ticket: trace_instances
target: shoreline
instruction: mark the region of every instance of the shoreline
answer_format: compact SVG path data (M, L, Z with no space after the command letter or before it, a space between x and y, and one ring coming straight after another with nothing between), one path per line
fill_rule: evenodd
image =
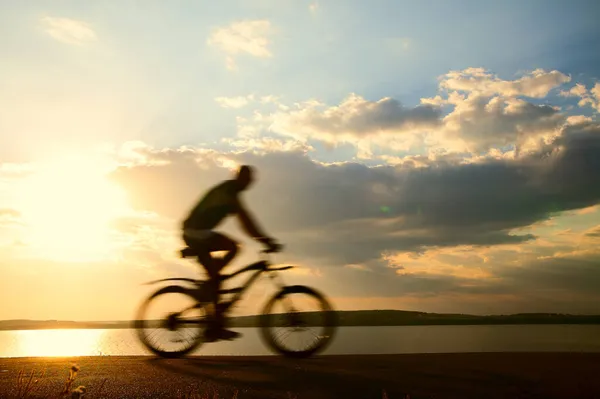
M600 315L588 314L538 313L525 313L480 315L445 313L432 313L415 311L383 309L375 310L334 310L338 327L347 327L422 326L472 325L600 325ZM85 320L81 321L53 319L38 320L32 319L9 319L0 321L0 330L51 329L97 329L132 328L136 320L125 319L118 320ZM260 315L233 315L228 318L228 325L233 328L255 328L260 326ZM303 312L304 320L308 325L318 325L321 321L320 312Z
M324 355L302 360L288 359L273 355L257 356L192 356L182 359L162 359L151 356L96 356L37 358L0 358L0 387L9 387L0 396L10 398L10 387L17 380L20 370L25 373L45 371L45 385L40 397L46 397L62 387L74 361L80 368L74 386L83 385L88 389L89 397L93 398L102 384L102 398L182 398L191 393L224 399L232 398L237 394L237 399L286 399L383 398L383 390L389 399L403 399L409 394L411 399L472 398L579 398L600 397L600 380L597 375L600 353L556 352L509 352L487 353L472 352L468 353L439 353L384 355Z
M544 325L551 326L563 325L592 326L599 326L600 322L566 322L540 321L538 322L529 322L525 323L521 322L476 322L454 323L438 323L384 324L362 325L354 325L350 324L342 325L338 325L338 328L357 327L414 327L457 326L540 326ZM135 329L134 325L127 325L121 326L109 325L67 326L42 326L36 327L18 326L18 328L6 327L0 327L0 331L20 331L43 330L76 330L115 329ZM261 328L258 326L240 326L232 325L231 328L239 329L250 328Z

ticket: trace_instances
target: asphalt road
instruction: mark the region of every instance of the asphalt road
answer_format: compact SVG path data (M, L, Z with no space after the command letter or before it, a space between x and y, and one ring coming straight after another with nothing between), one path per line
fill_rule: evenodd
M474 353L466 354L367 355L325 356L300 361L271 356L259 357L192 357L185 359L160 359L149 357L14 358L0 358L0 398L16 397L19 373L23 371L27 380L32 370L45 373L38 383L35 398L56 397L64 386L71 364L76 363L80 368L72 388L82 385L88 389L84 398L217 398L258 399L283 398L287 399L372 398L404 399L409 394L411 399L426 398L570 398L600 398L600 353Z

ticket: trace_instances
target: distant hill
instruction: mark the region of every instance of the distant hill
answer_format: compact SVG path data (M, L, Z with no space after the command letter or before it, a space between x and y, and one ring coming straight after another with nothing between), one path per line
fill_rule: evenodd
M90 329L123 328L127 328L131 327L131 321L92 321L80 322L56 320L36 320L16 319L14 320L6 320L0 321L0 330L21 330L44 329Z
M390 310L366 310L362 311L337 311L339 326L397 326L420 325L470 325L493 324L600 324L600 315L575 315L548 313L528 313L508 315L496 315L480 316L464 314L443 314L412 311ZM232 319L231 324L237 327L248 327L257 325L257 316L248 316ZM320 319L317 313L306 315L308 320L315 322Z
M358 311L337 311L339 326L399 326L422 325L463 325L538 324L600 324L600 315L576 315L553 313L524 313L505 315L490 315L482 316L463 314L448 314L395 310L362 310ZM132 321L88 321L84 322L49 320L27 320L21 319L0 321L0 330L60 329L93 329L128 328L132 327ZM243 316L230 319L231 327L256 327L258 323L258 316ZM310 324L317 324L320 318L318 313L306 313L303 318Z

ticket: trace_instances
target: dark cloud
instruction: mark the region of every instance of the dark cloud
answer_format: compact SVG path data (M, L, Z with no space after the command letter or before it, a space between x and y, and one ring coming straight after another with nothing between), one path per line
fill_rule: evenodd
M590 229L587 233L586 231L586 236L591 237L596 237L600 238L600 225Z
M346 268L341 269L325 269L325 275L337 283L327 290L333 295L350 296L397 298L401 307L403 298L418 298L422 311L427 300L435 299L437 305L431 311L439 311L441 305L436 301L447 301L455 304L456 311L463 312L484 313L549 312L584 313L600 313L600 295L597 288L600 283L600 253L596 252L550 257L523 262L517 266L503 264L501 260L496 265L485 265L489 270L493 270L493 276L489 278L469 278L444 274L435 274L435 269L429 273L421 272L395 275L392 269L381 267L371 267L372 272L368 272Z
M598 125L584 124L565 129L562 135L544 150L519 159L507 160L489 160L479 163L434 165L423 168L370 167L353 163L323 165L310 160L305 154L288 152L259 155L249 153L229 155L239 162L255 164L258 168L259 179L255 187L244 196L259 219L272 234L290 239L297 251L308 257L327 257L332 265L356 263L375 258L384 250L419 251L425 246L453 246L461 244L488 245L519 242L533 238L529 235L519 236L510 234L511 229L527 226L559 212L593 205L600 202L600 129ZM203 190L228 175L211 154L183 153L172 151L167 165L141 166L119 169L113 176L131 192L135 205L181 220Z
M571 255L549 257L529 262L521 267L498 269L497 274L501 278L515 290L526 289L531 291L542 290L557 290L565 292L577 292L598 295L598 288L600 284L600 251L581 254L575 253Z

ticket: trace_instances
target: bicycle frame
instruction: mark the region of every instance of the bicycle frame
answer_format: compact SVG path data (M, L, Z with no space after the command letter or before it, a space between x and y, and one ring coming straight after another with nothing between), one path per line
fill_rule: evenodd
M257 271L249 277L244 284L238 287L227 289L221 289L219 292L220 295L225 294L235 294L233 298L223 304L222 312L225 312L232 306L240 300L243 294L258 278L262 273L267 272L273 273L269 276L273 281L278 275L272 272L288 270L295 266L287 266L272 268L268 258L266 258L249 265L231 274L221 276L221 281L225 281L241 274L252 271ZM188 278L168 278L146 282L145 284L154 284L167 281L184 281L199 285L206 283L209 280L199 280ZM283 283L278 281L277 284L278 288L283 288ZM194 307L198 307L202 306L202 303L198 302Z

